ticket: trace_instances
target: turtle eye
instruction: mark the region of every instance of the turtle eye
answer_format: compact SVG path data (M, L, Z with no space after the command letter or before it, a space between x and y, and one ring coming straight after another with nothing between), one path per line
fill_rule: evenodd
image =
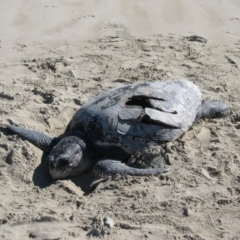
M49 161L49 165L52 169L54 167L54 163L51 161Z
M61 168L63 168L67 166L68 164L68 160L66 159L59 159L58 163L58 167Z
M54 161L54 157L52 156L48 156L47 160L50 167L54 168L55 166Z

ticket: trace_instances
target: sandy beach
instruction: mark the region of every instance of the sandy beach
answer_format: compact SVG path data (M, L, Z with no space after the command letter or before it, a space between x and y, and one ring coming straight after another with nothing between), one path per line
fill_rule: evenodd
M240 0L189 1L185 0L162 1L94 0L89 1L73 0L34 1L30 0L1 0L0 5L0 182L0 239L39 239L43 240L94 239L138 240L143 239L182 239L195 240L240 239L240 60ZM43 132L51 136L58 136L63 132L75 112L86 102L100 93L110 89L132 83L153 81L159 79L167 80L185 77L198 85L206 99L221 100L228 103L231 109L220 118L201 120L180 139L163 146L167 148L172 170L164 175L144 177L111 176L100 183L93 191L89 190L93 175L92 171L71 179L52 181L43 152L7 130L5 126L10 123ZM112 218L116 225L111 229L103 225L103 220L106 216ZM163 145L158 148L161 153Z

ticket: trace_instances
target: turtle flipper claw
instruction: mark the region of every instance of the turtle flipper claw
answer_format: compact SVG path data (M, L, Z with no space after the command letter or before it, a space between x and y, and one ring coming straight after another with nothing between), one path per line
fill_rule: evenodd
M104 174L113 174L128 175L137 176L156 175L162 173L167 172L171 169L167 168L155 168L141 169L130 167L119 161L106 159L108 160L102 160L98 162L98 163L94 165L93 170L95 175Z

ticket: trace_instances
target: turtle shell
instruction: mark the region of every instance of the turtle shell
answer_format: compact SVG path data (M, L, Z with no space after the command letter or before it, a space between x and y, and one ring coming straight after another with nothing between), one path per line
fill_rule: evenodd
M85 104L75 113L69 126L68 131L81 131L86 137L90 141L96 145L101 146L118 146L130 153L141 150L142 148L157 142L157 143L175 140L185 133L193 124L199 107L202 101L202 94L198 87L193 83L184 79L169 81L158 81L128 85L110 90L99 95Z

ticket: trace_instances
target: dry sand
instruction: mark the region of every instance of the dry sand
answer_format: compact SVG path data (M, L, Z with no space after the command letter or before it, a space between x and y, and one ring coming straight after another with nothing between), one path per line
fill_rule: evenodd
M70 0L37 1L31 0L0 0L0 108L1 120L0 145L0 239L87 239L91 238L118 239L240 239L240 109L240 82L240 0L184 0L140 1L120 0L113 1L95 0L90 1ZM74 112L89 99L110 88L130 83L175 78L187 78L198 84L206 98L224 100L230 104L231 109L223 118L201 121L181 139L169 145L172 171L162 176L148 177L124 177L110 178L101 184L92 192L87 191L93 177L91 172L69 180L52 182L45 161L41 165L42 152L34 146L5 130L4 125L9 122L44 132L55 137L63 132ZM101 222L104 217L111 217L117 225L112 229L102 227ZM195 34L202 38L186 38Z

